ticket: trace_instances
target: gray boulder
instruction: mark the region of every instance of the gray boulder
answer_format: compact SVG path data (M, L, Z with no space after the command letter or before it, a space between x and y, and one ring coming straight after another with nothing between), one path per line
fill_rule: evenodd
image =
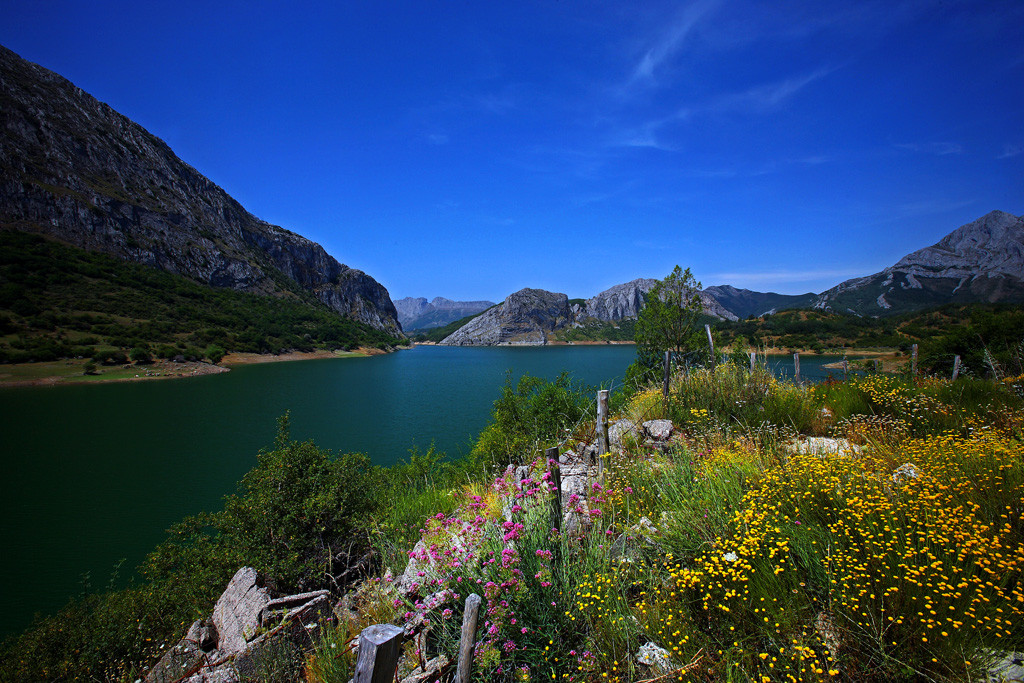
M660 419L647 421L643 423L643 430L648 437L656 441L665 441L671 436L673 429L673 423L669 420Z
M633 439L641 439L641 431L633 421L626 419L621 419L612 423L609 428L609 442L611 447L617 449L622 449L624 436L631 435Z

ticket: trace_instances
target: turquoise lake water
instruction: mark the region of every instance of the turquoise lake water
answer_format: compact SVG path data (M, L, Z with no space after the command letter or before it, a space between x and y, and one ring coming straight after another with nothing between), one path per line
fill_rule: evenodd
M407 456L410 447L425 449L432 443L451 455L463 454L485 425L508 371L516 378L525 373L553 380L564 369L586 385L616 385L635 356L631 344L511 348L420 347L382 356L262 364L238 367L227 373L183 380L0 389L0 452L4 473L0 481L0 543L5 559L0 565L0 597L7 613L0 632L18 631L29 622L33 611L53 612L80 589L80 575L90 571L93 586L104 587L117 560L126 557L124 576L162 539L166 528L188 514L220 508L221 500L256 462L257 451L272 444L278 416L290 410L293 439L313 439L319 446L337 451L362 451L382 466ZM836 357L801 356L803 377L820 380L828 373L819 367ZM778 375L792 375L792 357L769 361Z

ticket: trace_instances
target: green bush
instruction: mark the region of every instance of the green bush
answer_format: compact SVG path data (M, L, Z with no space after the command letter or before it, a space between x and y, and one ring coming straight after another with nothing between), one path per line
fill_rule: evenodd
M514 387L509 373L499 399L495 401L492 422L484 429L470 454L471 466L477 473L529 461L537 449L557 443L580 424L583 417L592 411L593 388L573 385L568 373L564 372L553 382L525 374Z
M212 364L219 364L226 354L225 350L216 344L214 344L207 347L204 353L205 357L209 359Z

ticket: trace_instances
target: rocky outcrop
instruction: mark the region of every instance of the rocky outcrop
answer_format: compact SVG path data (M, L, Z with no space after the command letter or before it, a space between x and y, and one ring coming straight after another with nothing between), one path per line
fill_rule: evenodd
M584 316L606 322L611 322L629 318L636 318L644 303L645 296L654 286L658 281L654 279L642 278L614 286L602 292L587 300L584 310Z
M371 277L336 261L318 244L253 216L218 186L176 156L163 141L61 77L0 47L0 229L14 229L38 233L79 247L175 273L212 286L268 294L295 296L307 292L334 311L393 334L401 334L396 312L386 289Z
M532 345L546 345L548 333L564 328L573 322L567 295L536 289L527 288L510 295L503 303L474 319L440 342L441 345L458 346Z
M211 618L194 622L183 639L166 653L144 678L147 683L235 683L250 679L259 669L263 658L273 658L283 646L308 650L320 641L319 629L332 620L333 616L328 591L323 591L273 598L263 585L257 572L250 566L238 570L217 602Z
M642 278L611 287L587 300L584 308L578 316L579 320L594 319L604 322L613 322L625 319L637 318L645 300L647 294L659 280ZM719 303L717 299L704 290L699 294L706 313L717 318L736 321L738 319L735 314Z
M860 315L887 315L917 310L949 303L1000 302L1017 303L1024 302L1024 218L1000 211L993 211L978 219L958 228L937 243L909 254L892 266L876 274L848 280L822 293L813 304L815 308Z
M436 297L431 301L421 297L417 298L407 297L394 302L403 330L420 330L440 327L481 312L495 305L493 301L455 301L441 297Z
M650 279L637 279L608 289L586 301L584 305L569 305L567 295L535 289L524 289L509 296L502 305L494 307L470 321L439 343L443 345L464 346L481 346L523 344L544 345L550 333L572 326L581 326L589 321L612 322L637 317L647 294L658 281ZM714 298L702 292L700 296L706 313L720 319L737 320L736 316L723 308ZM426 299L411 300L410 307L417 306Z

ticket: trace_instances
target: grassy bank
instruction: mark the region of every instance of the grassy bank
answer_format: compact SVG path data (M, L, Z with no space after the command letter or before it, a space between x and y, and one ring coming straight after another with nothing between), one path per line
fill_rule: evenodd
M546 465L536 456L546 445L575 450L593 438L593 391L562 378L553 383L527 377L502 389L491 420L468 458L454 463L430 449L384 471L357 454L334 454L288 439L287 426L219 512L189 518L175 527L142 567L143 581L124 590L85 595L6 645L0 665L1 680L133 680L196 618L207 613L231 574L243 563L258 567L281 591L327 587L355 608L310 655L298 655L270 680L348 681L353 663L347 645L365 625L420 617L432 625L424 655L455 654L463 600L472 591L489 602L476 657L477 680L650 680L660 674L636 657L649 642L665 651L666 680L717 681L835 680L856 681L975 680L997 652L1022 648L1024 544L1024 378L940 380L879 375L807 387L777 381L764 371L724 365L674 378L667 402L657 387L636 387L612 396L613 414L637 421L671 418L678 432L661 448L628 437L610 458L603 480L593 475L584 491L567 502L580 526L577 533L552 533ZM799 453L791 444L813 435L848 439L857 453ZM395 583L419 540L423 576L418 594L400 593ZM509 465L529 464L525 481L518 481ZM410 641L408 663L418 660Z

